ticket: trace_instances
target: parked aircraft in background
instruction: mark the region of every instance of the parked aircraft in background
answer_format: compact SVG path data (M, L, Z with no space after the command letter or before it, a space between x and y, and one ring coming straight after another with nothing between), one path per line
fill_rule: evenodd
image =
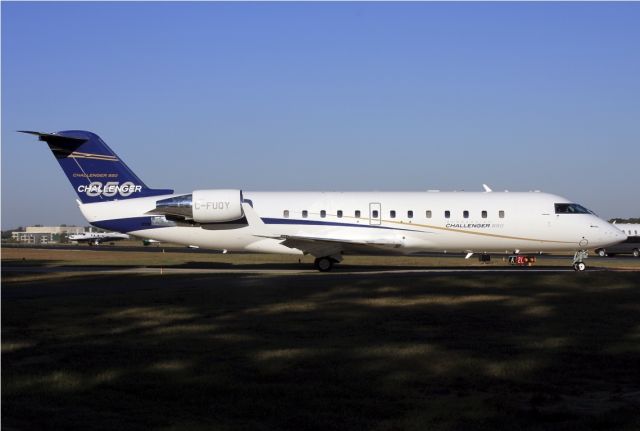
M121 233L115 232L84 232L86 233L69 235L68 238L69 240L79 242L86 242L90 245L98 245L103 242L109 242L121 240L125 239L129 239L129 235Z
M159 241L230 251L297 254L309 254L315 257L315 266L322 271L328 271L347 254L411 254L423 252L466 252L468 257L475 253L530 253L562 251L575 252L573 263L575 270L584 270L588 248L603 247L626 240L626 235L582 206L556 195L537 192L493 192L486 186L484 192L254 192L224 189L195 190L189 193L176 193L168 189L151 189L142 182L97 135L86 131L63 131L55 133L29 132L48 144L79 197L78 205L85 218L94 226Z
M620 254L630 254L636 257L640 257L640 224L628 223L614 223L614 226L621 230L621 231L627 235L627 240L614 246L596 248L595 252L600 256L614 256Z
M627 235L628 237L635 236L637 237L640 236L640 224L634 223L615 223L614 221L613 225Z

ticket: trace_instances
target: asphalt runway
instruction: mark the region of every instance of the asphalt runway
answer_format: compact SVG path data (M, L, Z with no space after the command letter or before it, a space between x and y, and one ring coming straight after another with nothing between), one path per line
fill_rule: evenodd
M3 248L24 249L53 250L63 250L89 252L100 251L162 253L166 252L192 254L223 254L221 250L206 249L177 246L171 246L165 247L156 245L148 246L133 246L129 245L125 246L117 245L107 245L91 246L83 244L60 244L38 245L6 243L1 245ZM610 257L602 257L591 254L588 262L601 262L620 261L632 263L635 262L640 262L640 258L636 258L631 255L618 255ZM426 252L412 255L418 257L433 257L459 259L464 257L466 253L430 253ZM541 260L548 259L566 258L571 259L567 255L539 254L526 254L529 255L535 255L537 259ZM506 254L492 254L492 258L503 258ZM232 254L251 254L249 253L233 252ZM471 259L477 259L478 254L474 254Z
M314 269L248 269L194 268L152 267L117 268L102 266L70 266L66 267L20 266L14 267L6 266L2 268L2 273L65 273L69 272L77 273L112 274L161 274L178 274L182 275L197 274L236 274L259 275L309 275L328 276L332 275L345 276L359 276L368 277L372 275L431 274L470 274L511 273L516 274L525 272L530 273L557 273L576 272L571 268L558 267L516 268L440 268L406 269L353 270L337 268L330 273L320 273ZM606 268L589 268L588 271L612 271Z
M10 259L3 261L2 272L8 276L18 276L22 274L61 274L65 273L114 275L118 274L141 275L211 275L294 276L298 275L328 277L332 276L347 277L353 280L375 276L385 277L435 274L466 275L497 274L508 274L573 273L569 256L553 256L549 255L537 256L539 262L534 266L512 266L476 264L472 266L456 266L465 258L460 254L441 254L433 253L431 257L445 258L440 266L426 265L404 265L372 260L370 264L355 263L347 256L344 262L335 266L330 273L320 273L314 269L311 263L274 263L268 262L256 263L244 260L243 254L235 253L228 255L225 262L188 262L177 264L133 263L126 258L128 252L141 252L154 254L163 251L158 247L113 246L95 247L80 245L20 246L7 247L13 250L51 251L51 263L41 262L30 264L30 258L15 261ZM639 259L631 257L602 258L593 257L588 260L587 272L626 271L640 271ZM109 264L93 265L89 257L95 253L105 254L121 255L121 262L116 259ZM87 263L83 264L74 259L74 264L67 264L63 261L56 262L56 253L61 251L70 252L66 255L87 256ZM211 254L209 250L171 247L166 249L167 253L190 253ZM557 259L566 259L567 265L557 266ZM617 267L605 265L612 262L624 262ZM494 256L494 260L499 263L505 256ZM446 264L452 259L459 260L454 264ZM429 259L430 255L417 257ZM232 257L240 256L239 260Z
M156 245L145 246L119 245L114 245L104 244L97 246L90 246L86 244L59 244L37 245L26 244L6 243L1 247L20 249L62 250L74 250L87 252L98 251L131 252L139 252L160 253L164 252L187 253L197 253L220 254L223 252L219 250L174 246L164 247Z

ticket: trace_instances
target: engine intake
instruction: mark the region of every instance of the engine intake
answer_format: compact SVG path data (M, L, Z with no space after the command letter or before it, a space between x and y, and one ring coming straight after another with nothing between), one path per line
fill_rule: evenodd
M199 223L216 223L233 221L241 219L244 215L242 208L242 192L239 190L217 190L197 190L187 195L182 195L157 201L154 213L163 214L192 220Z

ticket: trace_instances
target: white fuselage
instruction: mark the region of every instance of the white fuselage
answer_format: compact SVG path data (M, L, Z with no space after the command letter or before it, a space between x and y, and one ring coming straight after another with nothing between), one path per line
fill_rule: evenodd
M252 207L263 223L229 223L193 225L172 225L159 217L145 228L129 228L127 221L149 216L156 206L157 200L180 195L176 194L79 205L88 222L103 228L125 232L144 238L206 248L234 251L300 254L305 250L285 245L283 238L296 237L325 238L339 245L340 252L407 254L422 252L463 252L490 253L573 251L606 246L625 240L625 235L609 223L590 213L571 214L555 213L554 204L570 202L564 198L546 193L532 192L251 192L243 191L244 202Z
M613 225L629 237L634 236L640 236L640 224L634 223L617 223Z

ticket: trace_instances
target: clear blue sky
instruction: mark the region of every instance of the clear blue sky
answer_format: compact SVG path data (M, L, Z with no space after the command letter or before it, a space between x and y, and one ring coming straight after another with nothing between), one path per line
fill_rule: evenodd
M31 224L85 223L75 204L75 193L45 145L14 131L23 129L45 131L84 129L98 133L148 185L186 192L199 188L241 188L247 190L480 190L483 182L498 190L541 190L561 194L590 208L606 218L640 216L639 170L640 141L640 3L2 3L2 229Z

